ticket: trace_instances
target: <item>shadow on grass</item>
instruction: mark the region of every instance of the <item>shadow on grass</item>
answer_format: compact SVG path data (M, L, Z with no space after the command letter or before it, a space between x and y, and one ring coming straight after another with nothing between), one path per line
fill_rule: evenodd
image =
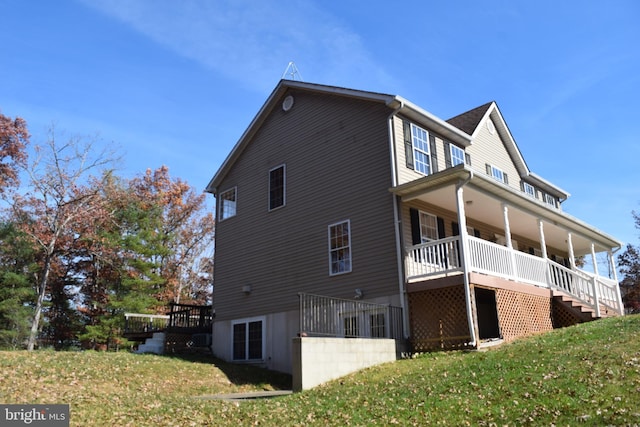
M210 365L214 365L226 375L229 381L238 386L245 385L250 385L267 390L290 390L292 387L292 379L291 375L248 364L232 363L224 361L215 357L210 354L195 354L166 354L161 357L177 359L194 363L198 363Z

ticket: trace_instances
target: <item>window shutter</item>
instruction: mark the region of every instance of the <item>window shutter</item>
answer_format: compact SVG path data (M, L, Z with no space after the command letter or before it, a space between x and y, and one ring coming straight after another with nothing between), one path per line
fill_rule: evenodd
M437 151L435 137L433 134L429 133L430 150L432 169L433 173L439 172L438 171Z
M412 244L415 245L422 243L419 216L419 211L414 208L410 208L411 236L412 234Z
M451 223L452 231L453 236L459 236L460 234L459 224L457 222L453 222Z
M491 176L492 175L491 172L491 165L487 163L486 164L486 171L487 175Z
M413 170L414 169L413 148L411 130L411 125L409 121L404 120L403 123L404 143L405 147L405 151L406 167Z
M450 143L448 141L444 141L445 159L445 166L446 168L450 168L452 166L451 155Z
M438 234L438 238L441 239L446 237L445 230L444 221L441 217L437 217L437 224Z
M504 183L507 184L509 184L508 177L507 173L503 172Z
M469 154L465 152L465 161L468 166L471 166L471 158L470 154Z

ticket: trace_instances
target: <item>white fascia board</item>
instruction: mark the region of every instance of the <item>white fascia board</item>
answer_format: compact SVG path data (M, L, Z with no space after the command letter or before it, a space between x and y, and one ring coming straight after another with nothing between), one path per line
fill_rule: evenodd
M472 137L461 130L452 125L415 104L397 95L394 99L402 105L401 113L416 121L418 123L424 124L433 128L444 137L465 147L471 146L472 141Z

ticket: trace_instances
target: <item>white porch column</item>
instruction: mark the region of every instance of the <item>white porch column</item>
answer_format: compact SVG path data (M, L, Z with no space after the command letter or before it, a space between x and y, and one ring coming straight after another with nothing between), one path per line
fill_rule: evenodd
M594 243L591 243L591 252L593 267L594 273L595 275L599 275L598 270L596 255L595 251L595 247Z
M538 224L540 243L541 246L542 258L546 260L548 257L545 238L543 221L540 219L538 219Z
M466 218L465 205L463 197L463 186L471 179L472 175L470 175L468 180L460 182L456 187L456 194L457 216L459 227L460 248L463 271L463 279L466 305L469 331L471 339L470 345L476 348L476 332L471 299L469 272L470 265L469 258L469 250L467 234Z
M518 274L516 265L515 254L513 249L512 238L510 229L510 225L508 213L508 208L507 204L503 203L502 205L503 211L503 215L505 235L506 245L509 250L510 255L511 267L512 276L517 280Z
M572 233L568 231L567 238L569 260L572 271L576 269L575 261L575 257L573 245L572 240Z
M621 295L620 287L617 274L615 260L612 250L608 250L608 256L613 279L616 283L616 288L620 314L624 316L624 306Z
M597 283L598 269L594 243L592 241L591 246L591 253L594 273L593 282L592 280L593 292L595 301L595 305L596 317L600 318L601 317L599 301L599 296Z
M510 227L510 224L508 214L508 208L507 204L502 203L504 227L506 244L509 249L513 249L512 242Z

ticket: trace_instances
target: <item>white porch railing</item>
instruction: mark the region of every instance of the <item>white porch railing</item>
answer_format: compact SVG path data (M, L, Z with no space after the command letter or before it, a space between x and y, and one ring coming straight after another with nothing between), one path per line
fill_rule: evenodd
M600 317L600 304L622 314L622 302L618 300L617 284L614 280L579 270L572 270L550 260L510 249L507 247L471 236L467 236L468 258L469 262L468 271L486 274L533 285L564 291L595 310L596 316ZM405 263L408 281L412 281L455 274L463 271L460 235L413 246L408 248Z

